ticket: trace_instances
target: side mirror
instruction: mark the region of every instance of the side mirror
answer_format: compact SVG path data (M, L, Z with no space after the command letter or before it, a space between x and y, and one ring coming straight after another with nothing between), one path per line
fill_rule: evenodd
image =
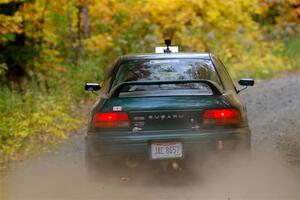
M88 91L97 91L101 89L101 88L100 84L96 83L86 83L85 86L85 90Z
M248 78L244 78L240 79L238 83L242 86L246 86L245 87L239 90L237 90L237 94L238 93L244 90L249 86L253 86L255 82L254 79Z
M243 86L253 86L255 82L254 79L248 78L244 78L240 79L238 83Z

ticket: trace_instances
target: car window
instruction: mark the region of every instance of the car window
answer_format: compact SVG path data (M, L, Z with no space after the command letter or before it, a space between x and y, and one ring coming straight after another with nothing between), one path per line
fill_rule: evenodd
M217 84L221 85L219 78L211 61L206 59L158 59L156 60L142 60L128 61L120 65L116 78L114 85L124 82L131 81L154 81L161 80L159 81L180 80L203 79L212 81Z
M162 81L185 80L190 80L203 79L215 82L217 85L221 85L221 81L220 81L214 66L210 60L206 59L153 59L149 60L141 60L129 61L121 63L113 85L114 86L123 82L142 81ZM134 85L123 88L119 96L143 96L147 95L153 96L165 94L168 95L212 95L212 90L207 84L199 83L187 83L183 84L151 85Z
M221 77L222 81L222 83L227 91L236 91L232 80L227 71L224 65L219 59L214 57L214 63L218 72Z

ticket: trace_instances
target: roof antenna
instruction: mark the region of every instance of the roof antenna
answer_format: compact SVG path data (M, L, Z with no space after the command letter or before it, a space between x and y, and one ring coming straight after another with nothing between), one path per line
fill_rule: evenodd
M170 51L169 47L171 44L171 40L170 39L166 39L165 41L165 45L168 47L165 49L164 48L164 53L171 53L171 49Z

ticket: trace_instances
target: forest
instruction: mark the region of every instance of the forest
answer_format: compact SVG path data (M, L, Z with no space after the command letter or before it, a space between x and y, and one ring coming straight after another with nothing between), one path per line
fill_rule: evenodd
M233 78L250 77L260 80L274 77L285 72L300 71L300 0L0 0L0 171L5 171L11 162L21 162L29 156L48 150L54 145L62 141L86 123L86 115L81 112L82 106L95 97L85 93L83 87L85 82L101 82L105 71L118 56L135 53L154 52L155 46L163 45L164 39L171 39L173 44L179 47L179 51L194 52L212 52L223 60Z

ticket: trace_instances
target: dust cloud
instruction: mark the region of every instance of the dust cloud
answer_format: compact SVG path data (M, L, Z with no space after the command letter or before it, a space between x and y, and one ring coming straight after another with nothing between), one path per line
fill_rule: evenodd
M35 200L60 199L64 200L71 199L128 199L132 200L139 199L220 199L230 200L241 199L300 199L300 176L289 163L285 162L280 156L273 153L267 153L257 152L248 157L236 155L228 157L211 156L200 162L186 161L187 169L174 172L164 173L158 168L148 165L141 165L135 168L123 168L120 166L113 166L108 173L104 173L99 176L97 181L92 181L87 178L83 160L79 159L71 162L67 160L51 160L46 163L39 161L34 162L30 165L22 166L6 178L5 191L5 199Z

